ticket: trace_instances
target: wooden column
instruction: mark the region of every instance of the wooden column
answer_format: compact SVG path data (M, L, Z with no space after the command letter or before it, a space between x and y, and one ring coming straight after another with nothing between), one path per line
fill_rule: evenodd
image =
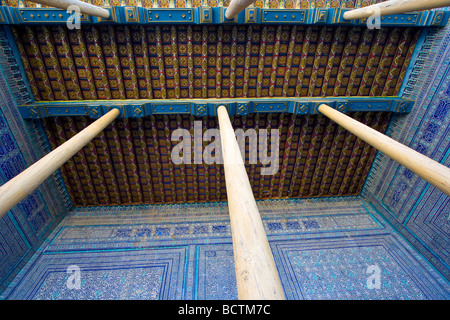
M80 8L80 12L83 13L94 16L107 19L110 17L110 12L103 8L84 2L77 0L29 0L29 1L61 9L66 10L69 6L74 5L78 6Z
M322 103L317 110L332 120L384 154L410 170L446 194L450 196L450 168L449 168L422 154L402 144L379 132L326 105Z
M256 1L257 0L232 0L225 12L225 16L228 20L233 18L243 10Z
M380 16L407 13L416 11L420 11L443 7L450 6L450 0L391 0L356 9L344 13L343 18L347 20L360 19L367 18L373 15L379 10Z
M250 184L234 131L225 107L220 105L217 110L220 132L228 202L232 235L236 277L239 299L285 299L283 290L259 212Z
M81 149L115 119L121 112L117 109L113 109L57 148L48 154L19 174L4 184L0 188L0 218L38 187L38 186L61 166Z

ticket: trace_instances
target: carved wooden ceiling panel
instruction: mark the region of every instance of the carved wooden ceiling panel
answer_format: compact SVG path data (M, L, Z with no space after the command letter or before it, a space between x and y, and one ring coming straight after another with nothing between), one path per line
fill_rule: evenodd
M143 118L119 119L107 128L62 167L62 175L74 205L109 205L155 203L170 203L226 201L226 190L222 164L190 163L174 164L171 154L178 141L171 141L172 133L179 128L187 129L192 137L191 146L199 135L194 136L196 121L201 121L202 130L219 127L215 117L197 117L186 115L157 115ZM279 167L274 175L261 175L262 162L258 160L256 165L250 163L250 139L246 143L246 167L256 199L264 199L329 196L359 195L377 151L322 115L296 115L284 113L276 114L267 113L233 117L233 126L237 129L278 129L280 133L279 154ZM57 117L42 119L45 131L53 148L61 144L93 121L87 117ZM357 112L351 116L384 133L392 113L381 112ZM203 151L212 141L203 141Z
M392 96L398 94L421 30L417 28L385 28L371 30L365 27L307 26L284 25L190 26L185 25L163 26L102 25L85 27L80 30L70 30L61 26L16 26L12 28L27 76L36 101L90 100L105 99L175 99L294 97L351 96Z

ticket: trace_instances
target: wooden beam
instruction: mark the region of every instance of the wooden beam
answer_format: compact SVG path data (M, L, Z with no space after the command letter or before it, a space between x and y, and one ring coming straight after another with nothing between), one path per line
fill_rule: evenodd
M323 114L364 141L372 146L387 156L410 170L446 194L450 196L450 168L449 168L426 156L404 145L381 133L322 103L317 109Z
M261 218L250 184L234 131L225 106L219 106L217 112L219 123L227 193L234 252L236 279L239 299L285 299L284 293L271 250L267 239Z
M450 0L392 0L383 2L360 8L345 12L343 16L344 19L349 20L368 18L375 14L379 11L380 16L407 13L416 11L420 11L443 7L450 6Z
M114 120L121 112L117 109L113 109L57 148L42 158L22 172L4 184L0 188L0 218L32 192L46 179L81 149Z
M225 12L225 16L228 20L233 18L243 10L256 1L257 0L232 0Z
M80 8L80 12L82 13L107 19L110 17L110 12L103 8L84 2L77 0L29 0L29 1L44 5L46 5L57 8L62 9L66 11L69 6L74 5L78 6Z

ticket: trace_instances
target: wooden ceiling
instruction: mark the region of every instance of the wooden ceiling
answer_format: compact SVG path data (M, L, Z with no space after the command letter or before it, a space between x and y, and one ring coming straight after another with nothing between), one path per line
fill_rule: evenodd
M188 26L184 25L164 26L104 25L85 27L79 30L70 30L61 26L14 26L12 29L33 94L36 101L94 100L101 99L184 99L225 98L357 96L393 96L398 94L421 29L384 27L378 30L354 26L304 26L286 25Z
M398 94L422 29L413 27L384 27L375 31L362 26L273 25L135 25L93 24L74 31L59 25L15 25L10 27L15 40L30 87L36 101L77 101L151 99L192 99L314 97L390 97ZM193 134L194 121L202 121L203 130L218 127L217 118L170 114L117 120L62 167L61 172L73 204L77 206L115 205L226 201L226 195L223 166L219 164L175 164L171 158L171 150L178 142L170 141L171 133L178 128L186 128ZM360 193L375 157L377 151L321 115L298 115L286 113L258 113L233 117L233 127L238 128L276 128L280 130L279 171L273 176L261 176L261 164L245 164L256 199L355 195ZM41 120L53 150L93 121L86 116L45 118ZM355 112L351 116L384 133L392 114L387 112Z
M194 121L202 121L203 131L209 128L219 128L215 117L197 117L186 115L158 115L141 118L119 119L107 128L62 167L61 172L73 204L78 206L95 205L121 205L151 203L170 203L226 201L226 191L222 164L174 164L171 158L171 150L179 141L171 141L171 133L178 128L186 128L194 136ZM354 195L359 195L377 151L322 115L304 115L260 113L233 117L234 129L265 128L280 129L279 169L275 175L261 175L261 163L249 165L248 144L247 140L246 168L256 199L265 199ZM61 144L93 121L87 117L57 117L42 119L45 131L53 148ZM353 117L382 132L386 130L392 113L382 112L356 112ZM204 148L211 142L203 142Z

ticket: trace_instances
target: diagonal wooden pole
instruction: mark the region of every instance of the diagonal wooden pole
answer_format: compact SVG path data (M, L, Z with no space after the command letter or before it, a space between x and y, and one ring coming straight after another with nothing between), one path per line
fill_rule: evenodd
M383 2L360 8L345 12L343 16L344 19L349 20L368 18L373 15L378 13L380 17L381 16L406 13L417 11L420 11L449 6L450 6L450 0L391 0Z
M228 202L232 235L236 277L239 299L267 299L276 300L285 298L282 286L259 212L250 184L234 131L225 106L219 106L217 110L220 132Z
M322 103L317 110L332 120L384 154L410 170L446 194L450 196L450 168L449 168L426 156L406 146L344 114Z
M0 188L0 218L38 187L41 183L57 170L61 166L81 149L115 119L121 112L117 109L113 109L54 150L45 156L16 176L4 184Z
M70 6L75 5L79 7L81 13L83 13L94 16L107 19L110 17L110 12L103 8L84 2L77 0L29 0L29 1L65 10Z
M256 1L257 0L232 0L229 5L225 12L225 16L228 20L233 18L243 10Z

